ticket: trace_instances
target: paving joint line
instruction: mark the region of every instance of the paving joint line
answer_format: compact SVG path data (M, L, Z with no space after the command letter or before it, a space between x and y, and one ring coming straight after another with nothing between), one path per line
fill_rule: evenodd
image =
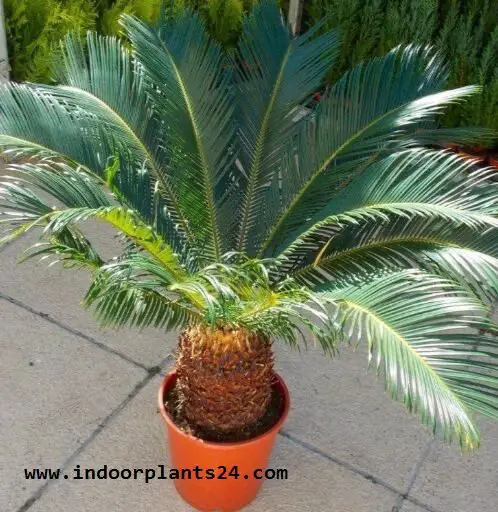
M308 451L315 454L360 476L376 485L380 485L394 494L400 495L404 493L387 483L382 479L374 475L369 472L357 467L350 463L327 453L309 443L298 438L289 433L284 429L278 434L283 437L302 447Z
M435 509L429 505L418 500L418 499L408 496L404 499L416 505L421 508L425 511L430 512L442 512L439 510Z
M300 446L310 452L320 456L328 461L340 466L347 470L352 472L364 478L374 484L379 485L398 496L402 496L407 500L420 507L428 512L440 512L427 504L407 495L416 478L423 463L419 460L416 466L418 468L416 476L412 475L413 480L405 493L399 490L389 484L382 479L348 462L331 455L325 452L309 443L294 436L283 429L278 433L283 437ZM399 512L394 506L391 512ZM429 450L426 445L427 455Z
M147 374L142 380L138 382L128 394L99 424L89 435L85 440L66 460L59 468L61 472L68 468L73 462L98 436L110 423L115 417L127 407L138 394L155 376L160 374L162 368L171 357L171 353L156 366L150 368ZM51 485L61 480L49 480L42 485L31 497L26 500L24 504L19 507L16 512L25 512L31 508L44 494Z
M398 497L394 506L391 512L400 512L402 508L404 502L408 497L411 490L419 474L421 469L427 458L434 443L434 440L430 440L426 445L422 453L414 467L410 476L404 493L401 493ZM426 507L425 505L426 510L431 510Z
M13 305L25 310L50 323L88 342L101 349L122 359L136 367L148 372L154 369L156 366L148 367L138 362L117 350L110 347L88 335L69 326L53 317L49 314L37 310L17 299L5 294L0 291L0 299L2 299Z

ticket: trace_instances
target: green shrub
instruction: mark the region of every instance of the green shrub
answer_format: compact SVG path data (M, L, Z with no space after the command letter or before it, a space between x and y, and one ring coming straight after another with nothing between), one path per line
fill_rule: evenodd
M464 105L450 108L442 123L449 126L464 125L480 125L498 130L498 70L495 62L498 51L498 2L491 0L348 0L311 0L305 4L304 25L308 26L325 16L329 18L328 27L337 26L341 28L343 44L340 56L328 75L332 82L347 69L361 61L377 56L402 43L410 42L432 44L441 50L450 64L448 88L469 84L480 84L484 86L483 92Z
M57 50L57 44L68 31L84 32L95 29L105 35L121 35L120 16L124 13L133 15L148 22L154 22L160 15L163 0L4 0L8 47L13 80L51 83L53 79L52 66L52 53ZM212 35L227 48L235 44L239 36L242 18L245 12L249 10L255 0L167 0L165 5L170 15L175 17L189 7L201 12Z
M52 73L52 54L55 50L57 42L70 30L83 33L95 28L97 15L92 3L86 0L4 0L4 4L10 66L12 70L12 78L17 81L25 81L46 82L51 81Z
M445 21L441 35L436 42L452 63L449 82L449 86L457 86L470 83L478 83L484 86L482 95L478 95L464 106L450 110L445 120L447 125L470 124L488 126L498 130L498 74L496 64L496 57L498 53L498 5L487 0L474 0L454 6Z
M208 27L216 39L226 46L231 46L235 44L238 38L244 12L244 4L243 0L207 0L204 9L205 16L207 20Z
M162 4L162 0L99 0L96 5L97 9L100 14L100 20L97 28L101 32L110 35L118 35L122 32L119 22L120 15L125 13L136 16L146 21L150 22L154 21L158 18Z

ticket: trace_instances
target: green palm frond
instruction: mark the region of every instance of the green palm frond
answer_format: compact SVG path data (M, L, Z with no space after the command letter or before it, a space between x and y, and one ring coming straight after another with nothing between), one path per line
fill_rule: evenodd
M0 219L0 223L8 223L14 230L10 236L17 236L37 226L42 226L46 233L60 237L61 233L91 218L95 218L108 223L128 237L136 246L145 250L163 265L180 281L186 274L173 250L154 229L143 221L135 210L130 210L115 204L110 196L105 194L99 182L82 169L74 169L66 164L47 161L43 164L24 164L11 166L17 173L17 177L8 177L0 192L0 207L6 208ZM51 195L60 205L50 206L29 187L37 187Z
M368 275L386 269L420 268L432 273L440 275L467 287L483 301L490 303L498 298L498 247L496 230L480 235L489 242L486 249L481 249L476 243L475 232L465 229L429 236L426 231L428 225L425 221L418 223L418 230L401 218L397 226L393 224L385 233L375 225L367 226L368 231L362 232L358 240L352 240L348 234L343 233L334 239L333 249L326 250L317 262L305 265L292 273L294 279L302 284L313 288L327 282L348 282L356 275Z
M86 295L84 304L92 308L98 321L102 326L119 327L127 326L141 329L147 327L172 329L185 327L190 324L202 322L202 316L187 305L165 295L157 284L128 275L124 279L121 273L112 272L113 268L112 264L100 267Z
M182 244L177 238L184 238L184 243L194 244L195 238L189 226L189 220L178 192L173 186L171 179L166 171L172 158L166 128L157 115L156 107L148 96L144 70L116 37L102 37L89 32L85 48L78 36L68 35L62 46L63 63L58 67L60 86L45 88L51 96L73 109L91 114L97 118L99 125L104 126L107 134L112 137L114 152L120 154L120 178L123 183L132 172L131 181L146 181L138 194L132 192L121 182L119 190L124 197L143 197L147 200L133 207L140 209L143 216L150 217L154 191L164 204L167 214L160 216L176 244ZM171 224L178 226L173 231ZM139 178L136 168L141 170Z
M28 157L35 161L42 159L64 161L71 165L84 168L98 178L103 179L107 168L114 162L117 149L115 139L106 130L106 124L97 119L85 109L74 106L70 107L59 95L50 93L56 88L39 87L11 84L3 86L0 92L0 146L6 149L7 154L26 159ZM119 186L121 202L138 211L142 217L152 224L177 248L192 253L182 234L181 226L158 191L150 177L147 167L139 166L128 158L130 152L121 146L119 162L119 171L116 177Z
M98 173L106 166L107 158L111 156L102 125L95 123L91 116L80 110L70 110L50 95L37 87L21 84L8 83L0 85L0 147L4 148L10 155L23 157L30 156L63 156Z
M146 251L172 273L179 282L184 278L185 272L172 249L151 227L143 223L134 211L125 210L120 207L112 206L97 208L73 208L53 211L47 218L47 225L45 229L50 232L57 234L69 226L94 218L107 222L121 232L137 246Z
M487 254L473 249L450 247L438 248L425 251L426 260L422 262L420 266L448 278L464 287L468 287L474 294L484 302L493 304L498 298L498 251L495 250ZM496 246L497 237L494 232L494 245Z
M50 204L39 196L39 190L49 194L50 199L69 208L84 208L91 209L108 208L113 206L111 198L104 193L98 184L98 178L84 171L80 168L75 168L63 163L56 163L49 159L45 159L37 164L26 163L18 165L13 164L9 167L15 174L5 176L0 188L0 207L6 209L0 213L0 225L6 225L5 235L2 241L14 238L37 226L45 226L49 220L58 210L58 206Z
M296 231L290 233L278 251L287 259L287 269L306 266L317 267L324 258L349 242L351 251L357 249L359 244L363 245L380 240L418 241L422 237L422 242L452 242L452 232L457 233L457 229L464 226L473 231L476 236L486 230L498 227L498 186L486 182L492 175L492 169L475 169L471 163L452 153L418 149L413 149L392 155L372 165L338 194L335 199L319 211Z
M259 255L274 255L274 250L287 233L299 227L304 219L308 219L329 202L335 193L372 163L389 153L403 148L413 142L413 133L420 123L433 122L435 117L445 106L461 100L479 90L475 86L439 92L444 82L445 70L440 59L426 48L409 46L391 51L387 56L357 66L330 89L316 110L313 117L305 123L288 155L286 164L287 174L281 183L276 183L266 191L267 203L275 203L275 194L280 193L281 198L277 207L268 204L268 214L261 229L266 232ZM425 141L428 144L432 132L432 144L438 141L437 131L424 131Z
M123 147L131 147L134 151L134 156L138 161L147 160L152 165L156 159L155 137L161 135L159 122L155 115L154 105L149 102L145 93L144 75L140 66L117 38L104 37L89 31L85 44L75 35L69 34L61 44L62 61L58 67L58 87L40 88L66 103L72 108L91 113L106 125L106 130L115 132L115 137Z
M245 20L238 55L241 62L237 84L237 93L240 98L238 114L241 147L240 158L242 168L241 177L241 190L242 208L237 218L239 234L238 249L250 253L256 248L260 234L260 218L264 215L263 204L264 195L269 183L279 179L278 170L280 160L295 128L296 107L322 85L325 76L338 52L338 33L332 30L317 37L318 30L323 27L319 24L298 38L293 38L290 29L285 25L278 7L272 2L261 2Z
M219 192L218 184L226 179L230 172L235 156L233 144L235 131L232 119L233 105L229 88L231 73L226 67L226 59L220 47L210 39L199 15L187 10L182 17L173 23L165 23L153 29L135 18L125 17L125 27L139 61L150 81L149 94L154 98L167 134L167 142L172 153L172 165L168 168L170 178L188 206L189 222L198 237L197 244L203 246L206 258L217 260L226 249L227 234L220 217L226 199L225 194Z
M449 281L415 271L405 271L375 277L344 287L332 287L323 293L336 304L336 319L341 325L348 341L356 343L360 336L368 342L370 357L385 380L387 389L393 397L402 400L409 411L419 414L423 423L431 426L435 434L440 434L447 440L457 439L464 450L472 450L479 445L479 436L471 418L471 411L498 418L498 346L494 338L477 335L477 328L490 327L496 332L496 326L489 325L481 304Z
M93 271L99 269L105 262L92 246L89 240L82 234L80 230L72 226L71 228L67 228L56 234L52 234L46 242L39 242L30 247L24 252L24 257L19 261L21 262L38 257L40 260L49 259L54 263L60 262L66 268L88 268Z

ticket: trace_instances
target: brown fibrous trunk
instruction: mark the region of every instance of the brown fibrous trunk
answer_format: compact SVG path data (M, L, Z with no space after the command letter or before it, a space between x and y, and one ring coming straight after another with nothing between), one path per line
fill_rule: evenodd
M263 336L240 329L217 329L205 327L193 327L181 332L179 343L179 354L177 364L177 388L180 406L187 421L193 426L213 432L228 433L243 429L256 423L265 414L271 399L274 379L272 343Z

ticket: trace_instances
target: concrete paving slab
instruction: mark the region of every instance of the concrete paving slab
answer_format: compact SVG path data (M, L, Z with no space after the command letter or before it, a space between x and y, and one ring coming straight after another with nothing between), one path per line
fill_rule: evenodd
M5 248L0 254L0 292L17 299L35 310L49 315L56 320L122 353L141 364L148 367L156 365L170 353L176 345L176 334L152 329L146 329L142 331L127 329L117 331L110 329L101 329L90 311L84 309L80 304L91 281L88 271L84 270L65 269L59 264L48 267L46 261L30 260L20 265L16 263L24 250L38 241L38 234L30 233ZM90 224L86 230L97 249L108 259L117 253L117 242L113 237L114 232L102 224Z
M482 440L482 447L472 455L461 454L457 445L449 446L438 442L434 444L422 467L410 493L411 496L441 512L496 512L498 508L498 423L485 419L477 422L481 426Z
M364 352L353 353L348 347L342 348L340 357L333 359L324 356L320 350L311 348L301 353L279 344L276 348L277 356L277 368L285 378L291 393L292 409L285 429L290 434L309 443L327 453L367 472L403 492L416 463L430 439L429 434L416 418L409 416L401 404L392 402L372 373L366 371L367 358Z
M277 468L287 468L289 473L289 479L285 481L269 480L265 482L260 495L251 506L247 508L247 512L271 512L275 511L292 512L391 512L397 496L383 487L316 455L284 438L279 437L270 465Z
M373 510L390 511L395 500L394 494L308 451L280 436L270 464L271 468L288 468L289 479L266 481L260 495L252 505L246 508L247 512L331 512L369 512ZM160 464L169 464L163 426L155 407L156 394L160 379L155 377L106 428L74 462L82 468L99 468L106 464L118 468L153 468ZM144 481L114 480L73 480L69 479L52 485L32 508L31 512L49 512L68 509L72 512L98 512L105 511L134 512L154 510L189 512L193 510L178 497L172 483L164 480L152 480L147 485Z
M406 500L405 500L399 512L427 512L428 509L416 505Z
M169 464L165 445L165 435L160 417L156 408L156 395L161 379L157 377L150 381L126 408L110 422L106 428L72 463L72 469L79 463L81 468L100 468L107 464L109 468L157 468L157 464ZM104 511L135 512L153 510L188 512L192 509L185 504L177 494L172 484L163 480L153 480L146 484L143 480L77 480L69 479L51 485L41 498L31 508L32 512L49 512L66 509L72 512L100 512ZM72 476L72 471L67 470L67 474Z
M0 510L4 512L14 512L43 484L38 481L24 479L24 468L49 467L56 469L87 439L109 413L123 401L138 382L146 376L146 372L92 345L32 314L0 299L0 407L2 411L0 418Z

